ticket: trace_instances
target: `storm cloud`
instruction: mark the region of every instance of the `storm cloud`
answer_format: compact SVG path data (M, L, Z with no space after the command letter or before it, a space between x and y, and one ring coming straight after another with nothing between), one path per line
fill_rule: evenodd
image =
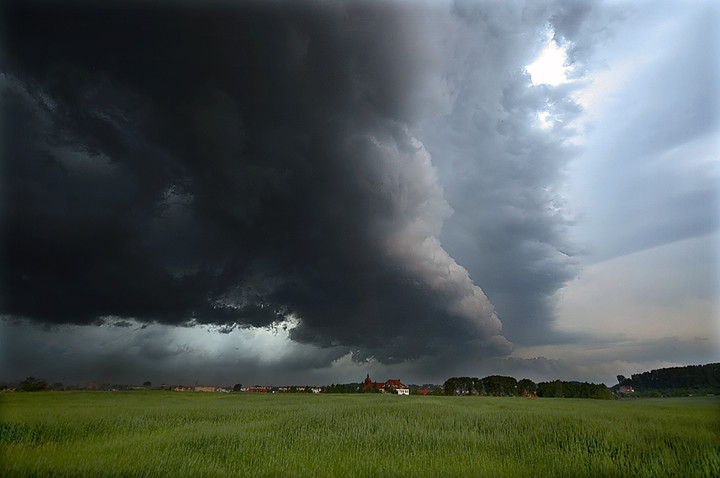
M511 345L501 334L501 324L484 293L439 243L443 222L451 215L428 150L412 132L421 117L429 61L413 37L425 17L407 6L357 3L346 4L203 6L141 8L10 4L5 13L4 117L5 121L3 230L10 231L2 243L3 314L55 324L89 324L115 317L182 325L197 323L263 327L295 317L291 339L320 346L345 346L360 359L372 357L385 362L401 361L461 346L471 356L509 353Z
M103 2L5 1L0 8L1 161L0 180L0 332L5 342L0 375L17 379L13 374L131 381L143 370L155 381L236 380L294 379L342 382L359 380L372 370L424 383L454 375L515 374L537 379L597 379L696 360L712 361L717 313L718 123L717 7L711 2L679 3L567 1L285 2L167 0L149 6L130 1ZM538 79L530 67L551 46L560 59L549 82Z

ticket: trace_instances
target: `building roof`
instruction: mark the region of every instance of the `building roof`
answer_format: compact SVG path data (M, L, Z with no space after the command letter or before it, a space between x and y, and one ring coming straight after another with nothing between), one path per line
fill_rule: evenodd
M395 388L393 389L404 388L408 388L408 387L398 380L394 379L389 379L391 380L386 381L384 385L386 387Z
M370 379L369 374L364 381L363 389L376 388L381 389L381 388L404 389L409 388L397 379L391 379L384 382L374 382Z

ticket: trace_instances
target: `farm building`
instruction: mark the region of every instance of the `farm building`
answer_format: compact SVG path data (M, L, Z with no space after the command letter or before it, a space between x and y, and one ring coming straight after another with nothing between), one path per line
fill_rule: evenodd
M409 387L408 387L398 380L394 379L387 380L386 382L373 382L370 378L368 374L363 384L362 389L366 391L370 390L375 389L385 392L387 390L394 390L397 394L402 395L409 395Z

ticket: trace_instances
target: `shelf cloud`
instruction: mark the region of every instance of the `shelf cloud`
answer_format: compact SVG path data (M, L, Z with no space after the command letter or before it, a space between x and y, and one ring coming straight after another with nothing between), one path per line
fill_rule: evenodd
M362 357L394 362L437 353L461 342L475 355L509 353L511 345L501 334L501 323L482 290L440 244L443 221L452 214L427 148L412 132L421 114L414 105L423 93L422 77L429 66L413 42L415 19L407 7L357 4L286 5L198 8L116 9L112 7L17 6L8 10L5 41L10 67L4 75L6 104L5 179L7 204L4 229L14 231L3 243L4 314L55 324L92 324L110 316L181 325L190 323L263 327L295 317L291 339L320 346L342 345Z
M287 371L320 379L365 368L437 378L480 370L588 371L603 359L603 372L624 361L618 356L570 365L562 353L590 343L609 351L613 343L637 364L666 363L649 344L640 355L628 352L631 339L650 344L651 338L680 345L675 357L696 357L684 350L694 343L713 344L706 315L717 308L717 293L683 287L673 269L686 262L684 284L717 284L709 266L718 254L693 254L695 244L717 244L717 185L718 75L717 52L717 8L710 2L688 6L552 0L531 3L490 1L388 2L363 1L257 2L250 1L70 2L12 0L0 5L1 155L0 180L0 331L14 343L5 348L5 368L42 376L42 368L91 371L85 363L104 363L99 375L119 362L134 370L200 374L245 367L258 376L287 377ZM634 263L671 279L661 287L629 284L628 270ZM610 309L607 275L595 276L598 270L617 277L624 305ZM696 336L673 335L679 314L702 311L690 328ZM667 322L663 338L648 332L647 309ZM639 262L626 257L656 247L669 251ZM64 352L52 339L73 336ZM672 47L658 50L654 45L673 37ZM616 325L604 334L593 321ZM633 330L616 330L633 320Z

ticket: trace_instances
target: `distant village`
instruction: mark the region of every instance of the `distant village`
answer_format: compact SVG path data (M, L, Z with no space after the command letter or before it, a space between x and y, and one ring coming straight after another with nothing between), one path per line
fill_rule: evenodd
M173 391L218 392L275 393L337 393L350 392L383 393L391 393L399 395L409 395L411 387L404 384L399 380L395 379L391 379L384 382L373 382L368 375L363 383L356 384L321 386L285 386L279 387L258 385L247 387L237 384L233 387L193 386L195 387L183 386L175 386L171 388ZM414 391L421 393L428 393L432 390L421 390L416 386L413 385Z
M84 390L113 391L138 390L164 390L180 392L263 393L379 393L399 395L466 395L470 396L584 398L604 399L636 397L695 396L720 394L720 363L664 368L627 376L617 375L617 383L609 388L604 384L559 380L536 383L527 378L520 380L507 376L493 375L482 378L472 377L451 377L442 384L406 385L399 379L390 379L383 381L374 381L368 374L362 382L318 386L302 385L278 386L259 385L245 386L239 383L232 386L213 386L205 384L185 385L170 385L162 384L154 386L149 380L140 385L112 385L104 383L91 383L80 386L57 383L50 384L44 379L32 377L9 384L0 382L0 393L9 392Z
M390 379L383 382L372 381L369 374L362 383L334 384L321 386L299 385L283 386L261 385L244 386L239 383L232 386L220 386L195 384L191 386L187 385L168 385L164 383L154 386L151 382L147 381L140 385L109 384L105 383L93 382L82 385L72 385L66 386L61 383L48 384L44 379L29 377L17 384L0 384L0 392L53 390L57 391L74 390L115 391L144 390L169 390L179 392L209 392L232 393L348 393L356 392L361 393L388 393L400 395L419 394L428 394L434 391L441 392L442 386L433 384L417 385L406 385L397 379Z
M601 384L597 385L578 382L547 382L538 384L528 379L518 381L512 377L493 375L482 379L466 377L452 377L443 384L405 385L400 379L389 379L382 382L372 380L369 373L363 382L317 386L302 385L282 386L270 386L262 385L244 386L239 383L232 386L214 386L197 384L192 386L162 384L154 386L148 381L140 385L113 385L97 383L90 383L84 386L70 386L66 387L59 383L48 385L44 380L28 377L14 387L0 386L0 392L53 390L58 391L69 390L120 391L143 390L164 390L176 392L251 393L269 394L282 393L307 393L312 394L329 393L374 393L400 395L450 395L539 397L608 398L635 394L631 386L622 386L612 390Z

